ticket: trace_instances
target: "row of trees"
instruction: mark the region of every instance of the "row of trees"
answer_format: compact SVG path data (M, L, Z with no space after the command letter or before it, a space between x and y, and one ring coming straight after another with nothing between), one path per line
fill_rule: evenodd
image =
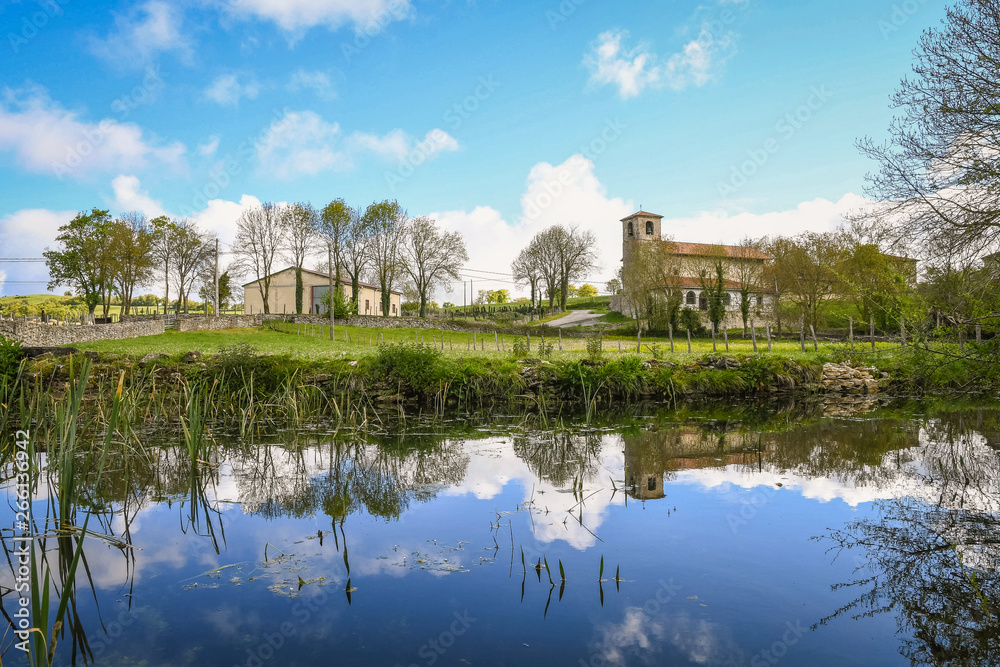
M244 211L239 220L230 263L218 278L219 299L224 305L231 293L230 277L251 276L258 281L267 313L272 276L284 261L296 268L296 313L304 312L302 271L310 260L322 259L317 268L326 272L331 258L338 286L344 277L351 281L354 306L349 312L355 312L361 280L378 284L382 293L382 313L390 313L390 293L405 283L420 300L420 316L425 316L430 295L440 286L448 289L469 257L460 233L441 230L433 220L425 217L409 218L397 201L376 202L365 208L353 208L338 198L318 212L310 203L278 204L267 202ZM82 297L91 315L101 306L102 316L107 318L113 301L119 302L121 314L129 313L136 288L159 280L164 285L164 312L176 291L176 312L187 312L192 290L206 302L214 302L216 288L217 240L214 234L201 229L194 221L158 217L149 221L143 214L132 212L114 218L107 210L93 208L58 229L57 247L44 253L50 276L48 288L69 287Z
M214 236L201 230L190 220L175 221L163 216L149 221L142 213L130 212L113 218L107 210L94 208L89 212L82 212L67 224L60 227L56 241L59 247L43 252L50 275L48 287L51 291L60 285L72 288L84 301L91 316L100 305L103 317L108 317L113 299L119 303L121 315L129 312L136 289L158 278L165 284L164 310L170 302L170 286L174 285L178 293L177 309L187 311L187 303L192 289L199 283L211 285L214 297L215 267Z
M265 311L269 312L271 277L281 259L289 261L296 270L295 308L297 313L303 313L303 270L310 259L319 259L318 270L332 272L337 286L346 278L352 284L352 304L347 310L355 312L362 280L367 278L381 289L381 309L384 316L391 312L391 292L406 285L420 299L419 315L425 318L430 297L437 287L451 288L450 281L460 279L459 271L469 258L461 233L442 230L434 220L423 216L411 219L396 200L373 202L365 208L349 206L343 199L335 199L318 212L309 202L286 205L267 202L246 210L239 219L233 249L235 268L257 280ZM340 298L338 288L332 298Z

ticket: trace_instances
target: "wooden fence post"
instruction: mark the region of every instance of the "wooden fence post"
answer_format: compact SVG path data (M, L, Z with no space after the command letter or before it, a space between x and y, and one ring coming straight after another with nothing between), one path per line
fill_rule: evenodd
M801 352L805 353L804 334L804 315L800 319L800 344Z
M751 318L750 324L751 326L751 338L752 336L754 354L758 353L756 332L754 322Z
M669 335L670 349L671 353L674 353L674 345L673 334L672 323L668 323L668 331Z
M691 333L690 329L687 329L687 343L688 351L690 354L692 350L691 345Z
M771 330L770 325L766 325L766 330L768 349L769 355L772 351L772 343Z
M810 329L811 333L814 343L814 351L818 351L818 343L816 335L814 326L810 323Z
M900 319L900 332L901 348L906 348L905 327L905 319L901 314Z
M853 353L855 348L854 344L853 325L853 317L849 315L849 336L850 348Z
M726 351L729 352L728 332L728 328L724 327L723 328L724 341L725 343Z
M713 322L711 323L712 341L713 349L713 353L716 352L716 332L715 323Z
M874 320L873 316L870 316L870 332L871 348L874 353L875 350L875 335Z

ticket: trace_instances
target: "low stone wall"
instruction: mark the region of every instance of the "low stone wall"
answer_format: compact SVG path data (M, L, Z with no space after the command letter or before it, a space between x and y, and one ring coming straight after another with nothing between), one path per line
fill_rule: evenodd
M217 317L209 317L193 315L185 316L179 316L176 323L176 330L182 332L219 330L220 329L259 327L263 325L264 319L263 314L247 315L224 315Z
M48 347L93 341L122 339L160 334L164 333L164 321L151 320L133 320L111 324L89 325L60 325L18 321L0 321L0 334L9 339L19 340L24 346L37 347Z
M825 363L823 369L822 384L825 391L846 394L873 394L878 392L880 388L880 381L873 377L869 370L861 368L855 368L845 364Z
M396 329L403 328L459 331L486 330L491 331L502 330L507 326L491 322L470 323L458 325L445 320L405 317L380 317L359 316L344 320L336 320L334 325L369 328L388 329ZM265 321L269 320L318 325L329 325L330 321L328 316L318 315L265 315Z

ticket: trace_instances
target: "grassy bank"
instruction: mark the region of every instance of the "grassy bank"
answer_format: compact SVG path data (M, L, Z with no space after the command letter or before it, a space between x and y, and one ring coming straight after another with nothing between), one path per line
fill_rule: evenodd
M123 420L134 433L152 425L178 426L180 417L198 406L198 420L220 424L240 435L312 419L330 419L345 425L371 424L381 409L405 406L414 411L477 410L490 406L539 414L583 413L588 421L607 407L644 402L672 403L698 397L734 400L793 392L818 392L823 363L844 360L856 367L873 367L892 376L883 387L890 393L917 395L944 389L985 393L1000 387L1000 371L990 346L965 345L965 352L940 345L933 349L881 345L876 352L851 352L845 344L826 343L802 353L798 341L776 341L769 355L760 340L755 355L751 341L731 340L729 354L719 342L713 354L711 340L693 340L691 353L676 341L673 354L665 339L645 339L638 354L635 341L613 338L562 338L531 336L531 350L526 336L427 330L337 327L337 341L329 341L329 328L287 324L281 327L181 333L173 331L157 336L80 344L77 348L94 363L83 401L97 411L110 403L120 382ZM10 415L49 415L65 392L80 354L71 357L47 355L27 361L14 378L14 366L7 363L2 395L4 423Z
M184 332L168 331L161 335L122 340L102 341L74 344L77 349L141 357L149 353L183 354L192 350L211 354L221 346L243 343L255 346L262 354L288 356L304 360L359 358L374 354L379 346L412 343L435 347L450 357L476 356L489 358L511 356L519 343L524 345L524 356L553 360L573 360L589 356L588 345L594 345L595 338L572 337L553 331L544 334L533 330L526 334L454 331L431 329L380 329L345 326L336 326L334 341L330 341L330 326L297 325L289 323L274 323L275 328L237 329L202 332ZM689 354L686 337L675 336L672 353L669 338L645 337L639 342L633 337L605 335L600 342L602 355L609 358L636 354L644 359L660 358L680 362L708 354L753 355L753 340L731 336L728 347L720 335L713 349L712 339L693 339ZM799 341L773 340L771 354L786 358L805 360L836 355L846 348L845 344L821 341L816 352L811 341L806 343L806 352L802 353ZM893 354L899 344L877 343L880 354ZM767 353L767 341L759 336L756 347L759 354Z

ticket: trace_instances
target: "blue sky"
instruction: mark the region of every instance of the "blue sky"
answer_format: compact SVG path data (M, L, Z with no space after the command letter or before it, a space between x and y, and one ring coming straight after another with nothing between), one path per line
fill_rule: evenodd
M664 233L686 241L736 242L742 236L830 229L844 212L859 205L867 164L853 145L859 136L883 137L891 116L888 97L909 69L919 33L941 19L945 5L934 0L811 2L766 0L683 2L367 0L195 0L87 3L80 0L0 0L0 257L37 257L76 211L97 207L192 218L230 242L241 210L260 201L310 201L319 207L339 196L356 205L394 197L413 215L430 215L465 234L470 253L468 276L483 275L475 287L510 287L501 275L534 233L554 223L572 223L595 231L600 241L602 266L590 277L595 284L612 277L620 259L620 218L641 207L664 215ZM3 295L42 292L45 286L11 282L45 279L44 266L3 264ZM461 302L461 286L441 298Z

